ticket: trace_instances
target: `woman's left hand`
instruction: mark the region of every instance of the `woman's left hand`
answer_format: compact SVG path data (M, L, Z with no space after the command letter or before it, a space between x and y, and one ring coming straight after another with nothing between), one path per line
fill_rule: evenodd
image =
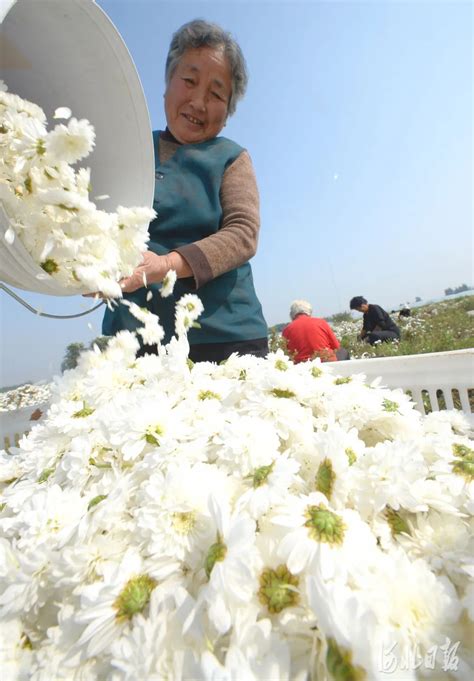
M143 260L141 264L136 267L132 275L122 279L119 283L124 293L130 293L135 291L152 283L157 283L161 282L172 267L169 255L160 256L151 251L147 251L143 253Z

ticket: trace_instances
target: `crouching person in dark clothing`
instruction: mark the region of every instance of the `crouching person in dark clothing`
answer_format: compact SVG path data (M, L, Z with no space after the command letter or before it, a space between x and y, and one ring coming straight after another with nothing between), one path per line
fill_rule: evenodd
M350 300L350 309L359 311L363 313L363 328L359 338L373 345L378 342L400 339L400 329L385 310L379 306L374 304L368 304L367 300L361 296L356 296Z

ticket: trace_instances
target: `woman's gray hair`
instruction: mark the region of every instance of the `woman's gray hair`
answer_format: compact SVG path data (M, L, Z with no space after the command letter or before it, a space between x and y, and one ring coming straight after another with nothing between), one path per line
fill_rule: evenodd
M165 74L165 79L167 86L183 54L189 49L205 47L216 48L222 47L231 68L232 90L228 106L228 114L231 115L235 112L238 101L244 97L248 80L247 66L241 48L231 35L216 24L197 19L183 25L173 35L166 61Z
M312 305L308 301L302 300L296 300L292 302L290 309L290 317L293 321L297 315L302 314L306 315L311 316L312 312Z

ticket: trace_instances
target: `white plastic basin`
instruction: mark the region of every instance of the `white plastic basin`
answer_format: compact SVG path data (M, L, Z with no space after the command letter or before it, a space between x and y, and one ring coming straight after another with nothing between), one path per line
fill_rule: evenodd
M84 160L84 165L91 168L92 197L107 194L111 197L99 203L101 209L114 211L118 205L152 207L154 184L154 159L151 126L144 93L133 61L122 38L106 14L91 0L0 0L2 77L11 91L41 106L50 122L57 107L68 106L76 118L86 118L94 125L96 132L96 146L92 154ZM0 210L0 280L22 289L54 295L75 295L79 290L60 287L51 276L46 280L37 278L43 271L31 258L17 238L10 247L2 237L8 226L6 214Z

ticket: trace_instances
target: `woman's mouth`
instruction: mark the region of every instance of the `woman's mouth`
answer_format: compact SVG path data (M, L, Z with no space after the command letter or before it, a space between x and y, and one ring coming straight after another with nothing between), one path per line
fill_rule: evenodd
M188 114L184 113L186 114L182 114L186 119L188 121L192 124L198 126L203 126L203 121L192 116L193 115Z

